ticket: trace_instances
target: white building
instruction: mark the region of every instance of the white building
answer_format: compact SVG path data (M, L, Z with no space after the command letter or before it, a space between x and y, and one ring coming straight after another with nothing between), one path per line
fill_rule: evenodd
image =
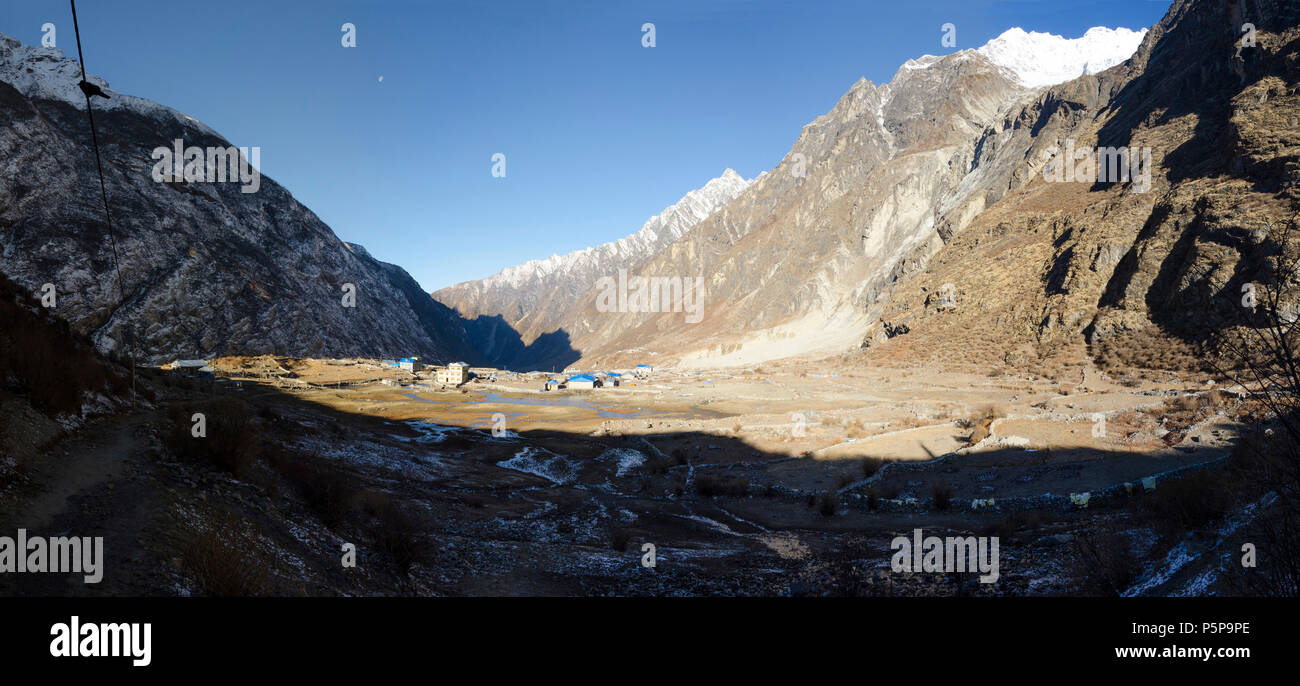
M450 385L459 385L467 381L469 372L468 365L462 362L453 362L445 368L438 371L438 382Z

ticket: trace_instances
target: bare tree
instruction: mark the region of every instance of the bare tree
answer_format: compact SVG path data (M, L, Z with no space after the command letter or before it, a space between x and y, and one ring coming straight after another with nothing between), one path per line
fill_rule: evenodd
M1222 377L1233 379L1265 412L1254 432L1245 436L1233 455L1234 482L1262 508L1250 525L1251 535L1258 543L1260 567L1235 576L1231 582L1242 592L1253 595L1300 596L1300 362L1297 358L1300 338L1300 214L1278 227L1270 226L1261 246L1266 251L1254 280L1241 286L1242 323L1222 329L1213 341L1217 354L1207 356L1207 361Z

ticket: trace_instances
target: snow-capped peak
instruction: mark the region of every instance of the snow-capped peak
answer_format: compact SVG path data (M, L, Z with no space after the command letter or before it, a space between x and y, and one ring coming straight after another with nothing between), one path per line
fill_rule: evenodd
M78 86L82 75L80 63L66 56L60 49L40 46L29 46L0 32L0 80L9 84L29 99L59 101L80 109L85 108L85 98ZM168 118L199 129L208 134L218 136L216 132L194 118L149 100L112 91L107 81L93 74L86 74L86 80L108 92L111 97L107 99L96 99L94 105L97 110L128 110L154 118Z
M976 51L1014 75L1025 86L1034 88L1062 83L1086 74L1095 74L1122 62L1133 55L1147 32L1145 28L1138 31L1122 28L1092 27L1080 38L1068 39L1058 35L1040 32L1027 32L1017 26L1006 31Z

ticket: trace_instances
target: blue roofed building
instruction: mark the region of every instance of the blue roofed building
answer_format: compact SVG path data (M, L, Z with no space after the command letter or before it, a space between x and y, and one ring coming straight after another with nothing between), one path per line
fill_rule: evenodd
M566 383L568 388L585 389L593 389L598 386L598 382L596 378L589 374L578 374L568 378Z

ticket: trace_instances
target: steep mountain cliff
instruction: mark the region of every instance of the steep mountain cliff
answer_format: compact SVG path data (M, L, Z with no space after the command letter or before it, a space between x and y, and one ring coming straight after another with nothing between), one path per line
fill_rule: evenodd
M1283 230L1300 202L1300 53L1300 3L1279 1L1237 2L1179 0L1125 65L1052 88L984 133L980 145L996 148L994 171L984 184L1008 189L1003 199L980 215L922 270L901 279L881 317L909 333L891 338L878 330L869 341L872 355L921 363L1022 364L1036 359L1046 361L1086 343L1102 365L1186 369L1201 365L1196 349L1222 327L1243 323L1242 290L1250 282L1268 282L1270 261L1282 250ZM1053 167L1067 147L1085 151L1122 150L1151 160L1148 181L1094 182L1058 178ZM1254 45L1243 45L1245 23L1255 26Z
M112 91L103 79L87 77L111 96L94 102L107 194L117 235L115 249L105 223L84 99L78 87L81 67L54 48L28 47L0 35L0 155L6 170L0 178L0 270L32 293L51 283L58 297L55 312L106 352L123 353L128 332L134 330L141 358L155 361L230 353L269 353L324 356L420 354L430 358L475 358L456 313L431 300L403 269L374 260L363 250L340 241L324 223L272 180L156 181L156 148L172 148L178 138L185 148L228 149L231 144L198 120L147 100ZM355 307L344 307L345 284L355 285ZM120 260L122 283L119 287L113 249Z

